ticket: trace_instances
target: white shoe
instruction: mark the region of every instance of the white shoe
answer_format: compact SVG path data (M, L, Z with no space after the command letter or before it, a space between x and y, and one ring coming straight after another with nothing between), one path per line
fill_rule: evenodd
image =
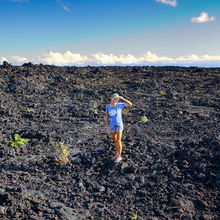
M112 156L112 160L114 160L114 162L117 158L117 156L116 154L113 158Z
M117 163L121 161L122 161L122 157L121 156L119 157L115 160L115 163Z

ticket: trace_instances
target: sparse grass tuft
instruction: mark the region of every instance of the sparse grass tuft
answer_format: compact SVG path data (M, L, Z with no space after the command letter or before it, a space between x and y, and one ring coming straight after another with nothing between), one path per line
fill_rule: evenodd
M97 102L94 102L92 107L90 109L93 113L98 114L98 106Z
M160 93L161 95L165 95L167 93L165 91L161 90L160 89Z
M141 121L145 123L149 121L145 114L144 113L141 117Z
M137 211L136 213L132 218L131 216L131 220L137 220Z

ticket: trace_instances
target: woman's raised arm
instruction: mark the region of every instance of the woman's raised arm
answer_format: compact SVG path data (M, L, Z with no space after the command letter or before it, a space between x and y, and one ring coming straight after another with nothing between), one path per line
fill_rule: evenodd
M127 106L131 107L132 105L132 103L126 99L121 96L119 96L119 100L124 101L122 102L126 102L125 103L126 108Z

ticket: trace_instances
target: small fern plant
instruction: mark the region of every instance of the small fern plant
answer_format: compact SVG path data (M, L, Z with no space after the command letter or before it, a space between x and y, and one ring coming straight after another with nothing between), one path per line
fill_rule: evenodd
M56 160L61 166L66 165L69 161L69 157L68 159L69 154L70 154L67 146L66 146L62 143L59 144L61 145L56 144L53 142L52 141L52 146L55 147L56 151Z
M27 142L31 140L29 139L21 138L19 134L15 134L14 136L14 140L10 140L8 143L13 147L20 146L24 145L26 141Z

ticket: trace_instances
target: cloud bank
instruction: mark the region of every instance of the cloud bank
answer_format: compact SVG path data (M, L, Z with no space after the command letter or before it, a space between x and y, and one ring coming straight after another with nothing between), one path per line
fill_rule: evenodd
M70 64L82 65L88 61L88 57L87 56L83 56L78 53L73 53L69 51L66 51L64 54L57 52L50 51L49 54L43 54L43 57L38 57L36 61L49 64L63 65Z
M216 20L216 18L212 16L210 18L207 12L201 12L200 16L196 17L193 17L191 20L192 23L201 23L212 22Z
M170 5L174 7L178 6L177 5L177 0L156 0L157 2L161 2L161 3Z
M26 62L28 59L24 57L16 56L12 56L11 58L12 62L20 63L21 62Z
M131 54L123 55L105 54L100 52L92 54L89 56L82 55L78 53L72 53L71 51L67 51L64 53L50 51L49 53L46 53L36 58L29 59L24 57L17 56L13 56L9 58L2 57L1 59L2 63L5 60L15 65L21 65L25 62L39 63L62 66L69 65L77 65L79 66L92 65L96 66L113 65L170 65L191 66L191 65L195 66L199 66L220 67L220 56L212 56L207 54L203 55L189 54L191 55L182 56L174 58L163 56L159 56L156 54L149 51L141 55L137 56Z

